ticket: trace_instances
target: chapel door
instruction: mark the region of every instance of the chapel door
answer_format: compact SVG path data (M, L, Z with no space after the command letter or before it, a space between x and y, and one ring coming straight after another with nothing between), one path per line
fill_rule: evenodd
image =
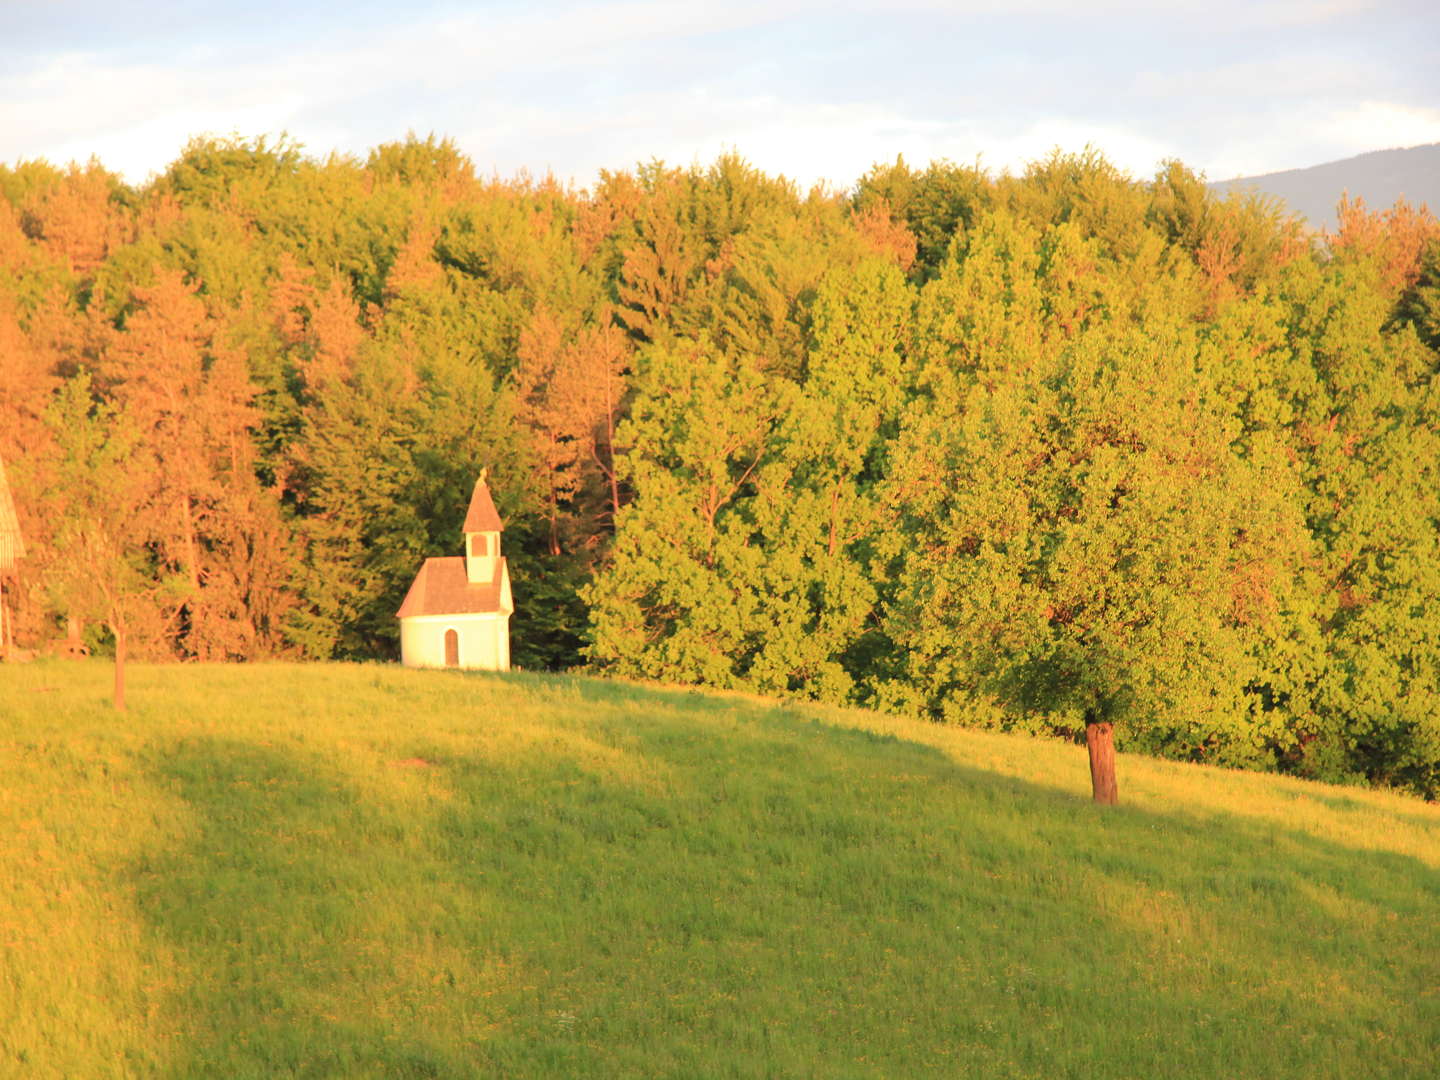
M445 653L445 667L458 667L459 661L458 632L453 629L447 629L444 637Z

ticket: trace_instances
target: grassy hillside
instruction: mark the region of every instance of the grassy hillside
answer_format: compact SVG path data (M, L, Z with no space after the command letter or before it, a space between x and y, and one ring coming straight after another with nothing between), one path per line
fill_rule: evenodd
M570 678L419 673L381 666L135 667L128 716L108 712L104 664L0 666L0 1076L581 1076L1432 1077L1440 1013L1440 809L1398 797L1121 756L1121 808L1091 806L1083 749L840 712Z

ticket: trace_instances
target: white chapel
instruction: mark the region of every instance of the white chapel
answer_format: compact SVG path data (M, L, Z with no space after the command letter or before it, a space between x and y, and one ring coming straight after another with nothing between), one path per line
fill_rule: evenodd
M500 553L501 522L482 473L472 495L464 524L465 548L464 556L426 558L399 610L402 665L409 667L448 667L506 671L510 666L508 622L514 610L507 561Z

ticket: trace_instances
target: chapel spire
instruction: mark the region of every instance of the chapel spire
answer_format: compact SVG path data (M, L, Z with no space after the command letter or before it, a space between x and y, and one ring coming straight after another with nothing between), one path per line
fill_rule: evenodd
M463 528L465 543L466 577L471 584L488 583L494 579L500 561L500 534L503 527L486 482L488 469L482 471L473 491Z

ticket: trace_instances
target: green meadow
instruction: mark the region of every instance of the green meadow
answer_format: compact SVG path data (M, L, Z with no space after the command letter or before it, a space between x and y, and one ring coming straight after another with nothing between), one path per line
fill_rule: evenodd
M128 714L111 712L106 664L45 662L0 669L0 1077L100 1077L1433 1077L1440 1034L1440 808L1398 795L1120 756L1121 807L1092 805L1084 748L831 709L566 676L424 673L377 665L132 666Z

